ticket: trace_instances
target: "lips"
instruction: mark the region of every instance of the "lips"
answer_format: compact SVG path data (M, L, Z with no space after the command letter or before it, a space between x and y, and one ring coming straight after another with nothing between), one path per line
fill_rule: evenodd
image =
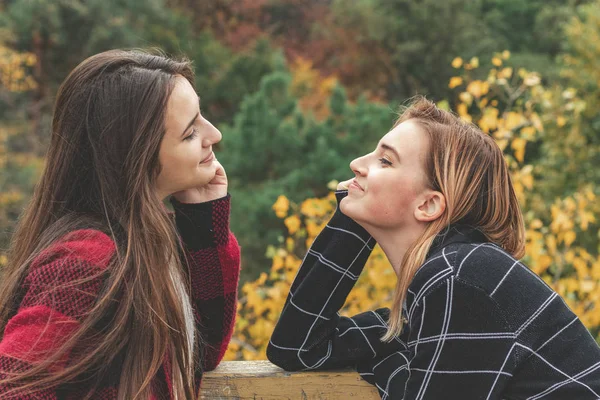
M215 153L211 152L208 157L207 157L199 163L203 164L211 162L215 159L214 154Z
M361 191L364 191L363 187L354 179L355 180L352 180L348 187L351 188L357 189Z

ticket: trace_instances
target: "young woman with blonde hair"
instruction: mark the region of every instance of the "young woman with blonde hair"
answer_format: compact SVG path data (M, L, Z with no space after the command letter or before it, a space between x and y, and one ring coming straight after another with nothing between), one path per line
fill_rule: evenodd
M405 110L392 130L383 137L374 151L349 164L356 177L341 184L337 193L339 205L332 219L316 239L302 263L268 347L267 356L274 363L287 370L308 370L354 366L368 382L376 385L383 399L600 399L600 349L588 331L555 292L518 260L524 253L525 240L523 219L502 152L490 136L421 97ZM350 318L341 317L338 312L359 276L376 242L382 247L398 277L392 307L369 311Z
M190 63L144 52L113 50L90 57L75 68L60 87L55 104L51 141L43 174L13 237L8 264L3 268L0 283L0 393L1 399L195 399L203 371L215 368L223 356L234 326L240 255L236 240L229 230L229 201L226 173L215 157L212 147L221 140L221 133L202 116ZM162 200L169 197L175 212L169 213Z

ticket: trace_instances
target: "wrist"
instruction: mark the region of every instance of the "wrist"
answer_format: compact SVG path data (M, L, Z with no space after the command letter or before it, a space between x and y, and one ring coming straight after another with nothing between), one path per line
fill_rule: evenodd
M178 192L172 194L172 198L180 203L185 204L195 204L208 202L220 199L227 196L227 187L217 190L211 190L209 191L201 189L194 189L186 190Z
M215 200L199 203L182 203L173 197L171 197L170 201L173 207L177 228L184 242L188 249L194 251L199 249L227 243L229 238L229 220L231 196L228 194L223 197Z

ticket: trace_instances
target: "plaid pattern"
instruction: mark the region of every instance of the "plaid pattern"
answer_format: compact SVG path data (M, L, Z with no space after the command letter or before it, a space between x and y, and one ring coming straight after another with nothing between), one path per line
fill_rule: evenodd
M294 282L267 350L269 360L287 370L312 370L354 366L365 380L376 386L383 399L600 399L600 349L587 330L559 296L537 276L499 247L491 243L477 230L462 226L453 227L437 237L427 258L412 280L404 310L407 322L402 333L390 343L382 343L380 339L386 330L389 310L381 309L360 314L351 318L341 317L338 312L359 276L375 243L367 232L338 209L331 220L315 241L305 258ZM338 202L348 192L338 191Z
M23 286L18 312L9 320L0 342L0 380L13 373L25 370L52 352L62 342L62 338L77 330L80 322L94 305L105 278L106 268L115 250L114 244L108 236L96 230L78 230L67 235L60 241L42 252L32 264ZM230 195L214 201L198 204L182 204L172 200L175 213L175 221L181 237L190 269L192 291L190 299L198 331L204 343L202 365L198 365L196 378L198 387L204 370L214 369L223 357L234 328L240 260L239 246L229 227ZM68 385L35 393L20 393L10 398L17 399L80 399L88 390L80 384ZM115 399L118 391L119 365L115 365L110 375L94 393L94 398L106 400ZM170 364L167 360L153 383L156 398L171 398ZM0 385L0 398L6 398L1 394L12 388ZM62 366L70 360L63 360Z

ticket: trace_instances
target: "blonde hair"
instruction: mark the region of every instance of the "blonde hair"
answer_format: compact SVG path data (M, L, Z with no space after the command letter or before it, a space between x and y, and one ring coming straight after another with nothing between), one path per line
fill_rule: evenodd
M408 288L416 272L423 263L436 236L451 224L466 224L477 228L492 242L498 245L515 258L520 258L524 255L525 232L523 218L502 151L490 136L484 133L473 124L467 123L451 113L440 109L432 102L419 96L401 115L394 126L408 120L414 120L429 136L429 152L424 166L427 175L429 187L442 193L446 201L446 208L441 217L429 223L422 235L410 246L403 258L394 294L388 330L381 340L390 341L402 332L403 325L402 306L406 298Z

